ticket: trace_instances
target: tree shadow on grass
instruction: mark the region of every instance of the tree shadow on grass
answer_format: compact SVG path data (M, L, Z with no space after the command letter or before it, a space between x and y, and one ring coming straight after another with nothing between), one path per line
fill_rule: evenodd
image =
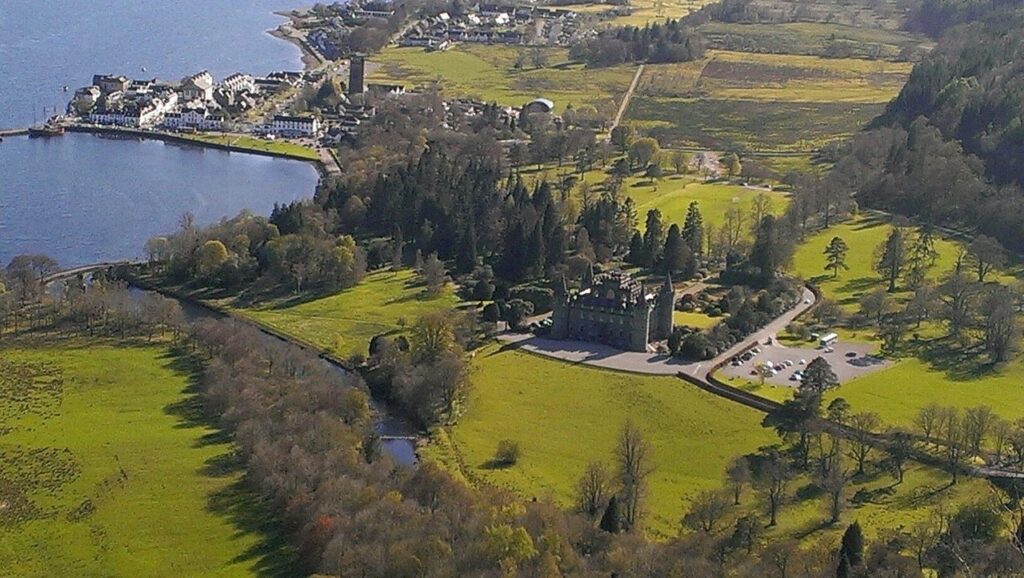
M260 536L260 540L244 552L233 559L232 563L252 562L252 569L260 576L271 578L295 576L300 565L300 561L298 553L281 530L283 521L269 513L269 507L245 483L242 478L210 495L207 505L208 510L231 521L235 528L237 537L252 535Z
M208 458L198 471L200 475L209 478L239 477L234 482L208 495L206 509L215 514L229 520L235 528L235 537L256 536L256 543L233 559L231 563L249 563L257 575L272 578L294 576L301 565L300 557L283 531L283 524L267 505L244 481L245 461L230 445L223 452ZM199 391L200 364L182 348L173 348L162 357L165 367L188 376L188 386L182 391L183 398L164 407L164 412L179 419L175 427L184 429L201 428L206 431L194 443L195 447L229 444L234 440L231 433L219 427L213 414L204 407Z
M862 231L890 224L891 220L888 216L880 214L868 214L867 216L863 217L859 223L852 229L856 231Z
M951 379L961 381L979 379L996 373L997 365L987 359L986 355L978 347L962 348L946 339L936 339L921 343L913 352L931 368L943 372Z

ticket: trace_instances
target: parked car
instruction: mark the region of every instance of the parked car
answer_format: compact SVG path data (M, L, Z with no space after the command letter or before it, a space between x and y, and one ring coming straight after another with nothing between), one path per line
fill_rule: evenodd
M792 360L788 360L788 359L783 362L786 368L787 367L792 367L794 364Z

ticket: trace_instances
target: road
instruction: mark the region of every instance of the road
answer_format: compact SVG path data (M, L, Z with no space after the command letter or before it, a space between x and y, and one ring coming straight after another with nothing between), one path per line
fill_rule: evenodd
M609 129L609 138L610 140L611 131L618 127L626 111L646 66L642 64L638 66L637 71L627 91L624 96L616 115Z

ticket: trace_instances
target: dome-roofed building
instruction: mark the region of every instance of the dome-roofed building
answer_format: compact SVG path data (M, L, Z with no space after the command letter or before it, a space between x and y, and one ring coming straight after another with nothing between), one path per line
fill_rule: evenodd
M658 293L646 293L644 285L623 271L615 270L594 276L591 271L585 278L582 289L570 293L563 280L559 286L555 297L551 336L556 339L585 341L600 343L626 350L645 352L651 342L668 338L673 329L673 315L675 295L671 280L667 278Z
M554 112L555 106L552 100L542 98L536 98L523 106L522 112L525 116L534 113L545 113L550 114Z

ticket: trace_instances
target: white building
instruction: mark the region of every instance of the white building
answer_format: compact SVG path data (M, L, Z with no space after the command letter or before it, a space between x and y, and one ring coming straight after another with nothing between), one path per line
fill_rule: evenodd
M310 116L299 116L275 115L270 124L265 127L267 132L273 134L286 137L295 137L312 136L317 135L320 131L320 123L317 118Z
M185 101L198 100L205 102L213 98L214 80L212 75L206 70L186 78L182 82L181 91Z
M227 77L222 81L221 86L223 89L233 91L245 91L254 92L256 88L254 78L250 75L240 73L236 73Z
M162 123L165 128L177 130L182 129L194 129L200 131L219 131L223 126L223 116L211 113L207 108L198 107L200 108L187 108L180 111L167 113L164 117Z

